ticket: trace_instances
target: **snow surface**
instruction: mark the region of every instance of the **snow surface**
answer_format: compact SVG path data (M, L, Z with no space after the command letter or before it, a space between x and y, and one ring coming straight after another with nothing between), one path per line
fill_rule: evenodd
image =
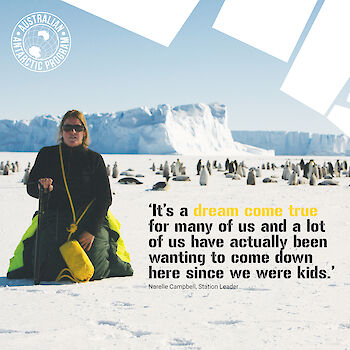
M42 284L34 287L29 280L6 280L6 274L9 260L39 203L27 195L21 180L26 163L35 159L35 153L0 153L0 159L20 162L22 172L8 176L0 176L1 211L0 286L0 343L2 349L115 349L347 349L350 343L350 263L348 250L350 245L349 196L350 177L341 177L339 186L289 186L281 180L282 168L275 171L278 176L278 184L263 184L262 179L274 171L262 170L263 177L257 179L257 186L247 186L245 180L233 181L215 170L209 180L209 186L199 186L199 177L195 176L198 157L182 157L192 182L171 182L168 192L148 191L156 181L163 181L149 169L153 163L175 162L177 155L103 155L107 164L118 162L120 171L130 168L145 175L142 185L119 185L115 179L110 178L113 195L112 211L122 224L122 236L130 253L135 273L133 277L108 279L82 284ZM148 254L153 251L148 246L148 239L153 236L148 231L148 222L152 217L149 203L166 204L175 208L187 207L191 210L200 203L207 207L287 207L291 204L298 207L317 207L320 214L315 220L326 221L326 233L309 233L310 237L327 237L328 249L310 248L304 251L314 253L315 264L330 270L331 265L335 266L328 279L259 280L255 278L218 281L194 281L198 283L235 283L239 287L235 290L149 290L149 282L167 283L180 283L176 280L148 280ZM248 166L258 166L266 159L282 165L286 157L245 159ZM186 218L156 218L157 222L185 220L189 222L205 220L191 215ZM238 237L236 230L230 233L209 233L209 237ZM171 231L164 237L187 237L190 233L182 234ZM213 249L229 255L234 251L227 247ZM265 217L246 220L257 223L268 221ZM219 223L216 216L205 221ZM316 156L316 162L322 163L324 159ZM233 268L229 261L223 268ZM289 238L292 232L280 234ZM219 161L224 164L225 158L220 156Z
M335 155L350 155L350 138L345 135L325 134L321 134L305 132L293 131L236 131L232 130L231 132L234 140L240 142L262 148L275 150L276 155Z
M274 155L274 151L268 151L254 147L234 142L227 124L227 109L225 105L200 103L178 106L173 108L168 105L160 105L156 108L141 107L121 112L86 115L92 142L91 147L101 153L144 154L215 154L223 152L228 154L243 155L249 154L258 155ZM0 120L0 151L37 151L43 146L56 143L57 133L57 127L60 121L60 117L46 116L39 116L30 121L20 121Z

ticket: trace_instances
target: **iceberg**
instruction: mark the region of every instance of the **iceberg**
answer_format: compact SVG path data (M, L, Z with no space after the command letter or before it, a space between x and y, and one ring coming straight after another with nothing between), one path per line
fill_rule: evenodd
M257 147L271 149L275 150L276 155L310 155L325 156L350 155L350 138L344 135L327 134L323 134L295 131L231 131L232 137L237 141Z
M189 155L206 154L245 155L262 155L273 156L274 152L247 145L234 141L227 123L227 106L217 103L209 104L199 103L172 107L165 104L153 108L141 107L120 112L112 113L85 114L91 137L91 149L101 153L138 154L178 154ZM57 129L61 117L47 115L36 117L29 121L22 121L0 120L0 151L21 151L34 152L45 146L57 143Z

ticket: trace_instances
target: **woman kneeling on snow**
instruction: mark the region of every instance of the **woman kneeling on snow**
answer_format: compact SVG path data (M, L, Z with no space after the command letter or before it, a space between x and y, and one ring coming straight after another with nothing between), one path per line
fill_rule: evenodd
M40 237L38 249L40 250L40 280L55 280L61 271L66 265L59 249L68 239L76 239L87 254L94 268L93 279L121 276L131 276L133 272L130 263L129 256L119 235L119 224L108 209L112 202L110 186L105 165L101 155L88 149L89 139L89 134L85 117L82 113L76 110L66 112L59 126L59 145L42 148L38 154L28 180L27 191L31 197L39 198L39 182L48 193L46 200L47 206L45 213L40 221ZM27 231L10 262L7 278L32 278L33 274L35 234L37 225L37 217L35 217L31 226Z

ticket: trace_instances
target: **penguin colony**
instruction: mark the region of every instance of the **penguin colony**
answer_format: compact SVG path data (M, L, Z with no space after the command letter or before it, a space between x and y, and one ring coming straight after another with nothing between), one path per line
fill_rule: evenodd
M210 186L210 178L213 176L222 176L224 184L230 180L244 183L249 186L254 186L259 183L270 184L281 182L290 186L307 185L314 186L318 185L323 186L334 186L339 185L339 177L350 177L350 168L346 160L327 161L319 163L312 159L307 161L302 159L298 162L287 161L282 164L278 165L272 162L267 162L248 168L244 161L230 160L228 157L224 162L199 159L196 163L192 165L191 169L195 168L197 178L196 182L201 186ZM191 177L186 174L186 165L178 159L171 163L166 160L160 164L153 162L150 167L151 172L155 175L162 176L164 181L155 181L149 190L158 191L165 191L171 188L170 180L178 182L187 182L191 181ZM119 170L118 164L115 160L113 166L107 164L106 171L107 175L117 180L118 184L129 185L141 185L144 183L139 178L145 178L144 174L138 173L133 169L129 168L121 172ZM8 176L20 172L21 168L18 161L13 162L9 161L0 161L0 175ZM31 166L30 161L23 170L23 176L22 180L23 184L27 184Z
M273 162L267 162L248 168L244 161L230 160L228 157L224 162L199 159L194 166L196 170L195 174L198 176L198 182L200 186L210 186L210 177L219 173L223 173L224 178L235 181L240 181L244 182L249 186L254 186L259 183L268 184L278 183L280 177L287 184L291 186L303 185L307 184L311 186L320 185L338 185L337 177L344 176L350 177L350 170L346 161L337 160L333 165L332 162L325 162L322 164L318 164L313 160L306 161L302 159L298 162L287 161L283 164L277 165ZM150 169L154 175L159 175L163 177L164 181L155 182L151 189L154 191L166 191L171 187L170 180L180 182L184 182L191 181L191 177L186 174L186 166L178 159L171 163L167 160L160 164L152 162ZM136 177L145 177L141 174L135 175L130 171L134 169L128 169L119 174L129 178L122 178L118 183L127 184L143 184L137 180ZM114 163L112 178L118 178L117 164ZM282 171L282 175L278 175L277 169ZM266 178L267 173L270 175Z

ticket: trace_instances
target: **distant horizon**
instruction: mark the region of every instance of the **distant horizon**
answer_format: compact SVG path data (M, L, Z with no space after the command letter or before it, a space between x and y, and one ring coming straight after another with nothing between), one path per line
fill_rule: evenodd
M252 132L256 131L271 132L290 132L307 133L325 135L344 135L346 136L343 132L339 131L338 133L334 132L319 132L303 130L289 129L291 130L283 129L251 129L231 128L229 124L228 126L231 131L247 131ZM172 107L176 107L186 105L190 105L194 104L203 103L208 105L213 103L217 103L225 105L225 104L217 102L207 103L201 102L196 103L191 103L187 104L173 105L166 103L161 103L154 106L145 105L141 106L137 106L127 109L120 110L111 112L87 112L82 110L82 112L85 116L94 115L98 115L113 114L144 107L155 108L160 105L168 105ZM2 120L17 121L15 122L26 121L30 121L38 117L49 116L62 118L63 114L67 112L66 111L62 113L48 113L35 115L29 118L21 118L15 119L3 118L0 114L0 124ZM229 118L229 110L228 112L228 120Z

